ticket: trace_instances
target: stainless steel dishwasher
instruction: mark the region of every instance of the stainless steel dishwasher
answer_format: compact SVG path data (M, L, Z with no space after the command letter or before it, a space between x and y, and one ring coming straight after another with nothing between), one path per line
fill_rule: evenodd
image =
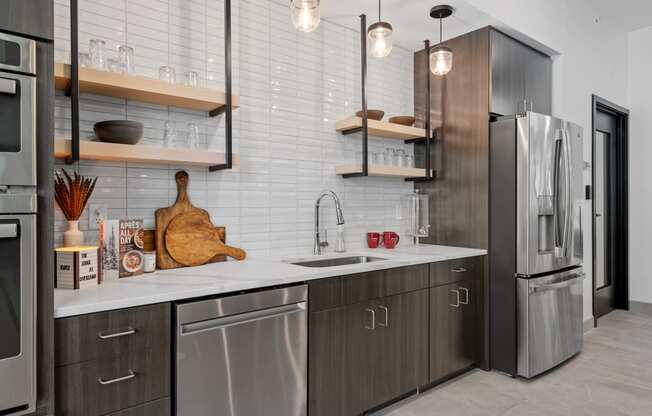
M192 302L176 304L176 416L302 416L307 415L307 285L302 285Z

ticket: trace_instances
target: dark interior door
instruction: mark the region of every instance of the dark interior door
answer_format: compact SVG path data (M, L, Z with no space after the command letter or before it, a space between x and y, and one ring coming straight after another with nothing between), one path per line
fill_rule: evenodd
M594 117L593 157L594 175L594 210L593 214L594 240L595 313L597 318L617 309L625 309L627 304L626 281L626 271L623 267L627 254L622 252L626 244L625 225L622 220L626 217L626 144L623 126L620 115L598 107Z

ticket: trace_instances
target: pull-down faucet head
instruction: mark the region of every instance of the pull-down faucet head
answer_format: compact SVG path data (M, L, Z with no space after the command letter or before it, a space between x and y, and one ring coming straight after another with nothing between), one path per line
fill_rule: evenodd
M318 197L315 204L315 219L314 242L314 254L321 254L321 248L322 244L327 245L327 241L322 243L320 236L320 231L319 212L321 200L325 197L330 196L334 201L337 220L337 225L343 225L345 222L342 210L340 201L338 197L333 191L329 190L324 190Z

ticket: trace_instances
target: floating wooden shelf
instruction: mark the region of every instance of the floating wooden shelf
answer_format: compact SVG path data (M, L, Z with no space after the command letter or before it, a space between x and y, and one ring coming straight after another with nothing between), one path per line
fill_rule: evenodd
M225 163L225 153L202 150L197 150L177 148L167 148L149 145L128 145L82 140L80 144L80 158L88 160L119 161L159 164L173 164L203 166L210 166ZM71 155L71 140L67 138L55 138L54 154L56 158L65 158ZM233 154L233 165L239 165L238 155Z
M385 177L396 177L400 178L419 177L424 177L426 173L425 169L417 168L409 168L381 165L368 165L368 176ZM336 174L341 175L361 172L362 168L360 164L350 164L346 165L340 165L336 166Z
M226 96L224 92L213 89L174 84L159 80L140 76L98 70L90 68L79 68L79 81L80 91L90 93L128 99L157 104L218 113L226 107ZM55 87L59 90L68 90L71 78L71 65L58 63L55 66ZM238 97L233 95L233 107L238 108Z
M424 138L426 135L426 130L421 128L374 120L368 119L368 131L369 135L392 139L404 140ZM362 118L354 116L336 122L336 130L345 133L359 130L362 126Z

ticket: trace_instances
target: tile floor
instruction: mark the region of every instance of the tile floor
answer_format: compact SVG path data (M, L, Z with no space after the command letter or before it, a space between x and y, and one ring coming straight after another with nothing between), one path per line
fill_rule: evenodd
M620 311L616 311L600 319L598 328L586 333L584 351L568 363L532 381L513 379L500 374L476 370L443 385L403 401L373 416L428 416L435 415L458 416L582 416L652 416L652 317Z

